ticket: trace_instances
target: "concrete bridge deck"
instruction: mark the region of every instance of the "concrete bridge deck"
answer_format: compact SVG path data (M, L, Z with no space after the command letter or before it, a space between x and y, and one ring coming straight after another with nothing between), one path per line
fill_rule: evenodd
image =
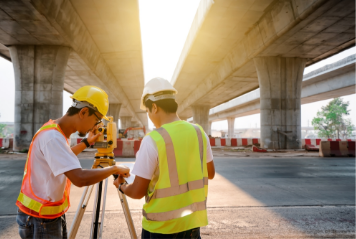
M332 64L330 64L315 70L303 76L301 99L302 104L305 104L327 99L338 97L346 95L355 94L355 71L356 55L352 55ZM260 89L255 90L209 110L209 121L212 122L224 120L228 118L235 118L260 113ZM188 121L193 121L193 118L189 118Z

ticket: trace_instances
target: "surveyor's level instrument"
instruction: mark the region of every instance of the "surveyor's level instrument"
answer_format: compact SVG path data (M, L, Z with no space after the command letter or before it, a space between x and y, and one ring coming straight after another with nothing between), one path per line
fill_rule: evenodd
M94 146L98 151L95 155L95 159L92 168L94 169L107 167L115 165L113 150L116 148L116 138L117 134L116 125L113 121L113 117L108 117L110 121L107 126L99 125L98 131L104 133L98 139ZM90 239L102 238L105 210L107 189L108 183L108 178L106 178L103 187L103 181L96 184L95 189L94 208L93 206L92 220L90 234ZM75 238L89 200L94 187L94 185L84 187L84 191L79 203L74 219L69 232L68 238L73 239ZM130 234L132 239L137 239L137 236L127 201L126 196L117 189ZM106 141L104 135L107 135ZM101 213L101 219L99 218Z

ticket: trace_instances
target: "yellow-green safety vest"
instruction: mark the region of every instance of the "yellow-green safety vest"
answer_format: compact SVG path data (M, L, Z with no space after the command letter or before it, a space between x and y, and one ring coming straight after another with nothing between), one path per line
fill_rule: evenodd
M203 129L198 125L191 124L185 121L176 121L165 125L149 133L146 137L151 137L157 146L158 154L159 177L156 183L151 180L150 184L155 183L154 185L150 185L149 188L154 187L153 192L147 191L146 202L143 207L143 216L142 225L145 230L155 233L168 234L176 233L199 227L208 225L206 205L208 190L208 177L206 157L207 141Z

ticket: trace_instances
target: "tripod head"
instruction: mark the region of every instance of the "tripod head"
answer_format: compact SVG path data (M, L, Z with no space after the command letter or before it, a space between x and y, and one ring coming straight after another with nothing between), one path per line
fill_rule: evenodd
M113 151L117 146L117 128L112 116L108 116L109 121L106 126L102 123L98 125L100 126L96 129L95 134L99 133L99 132L103 134L95 141L94 148L96 148L98 152L95 155L95 161L93 167L102 164L107 164L110 166L115 165L115 163Z

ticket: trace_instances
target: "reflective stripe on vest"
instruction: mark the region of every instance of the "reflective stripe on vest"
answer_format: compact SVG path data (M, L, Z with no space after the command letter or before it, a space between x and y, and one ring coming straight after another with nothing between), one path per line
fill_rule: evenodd
M25 167L24 172L23 180L20 193L17 200L16 204L20 209L26 213L36 217L45 218L54 218L59 216L63 214L68 210L70 203L69 204L70 182L67 178L66 186L63 195L62 199L56 202L50 202L44 199L39 198L33 193L30 180L31 176L31 168L29 168L31 160L31 155L32 149L35 139L39 133L45 130L57 130L66 138L59 126L53 123L55 122L51 120L40 128L36 133L32 140L28 154ZM67 143L68 145L68 140L66 139ZM27 174L29 170L29 174Z
M143 209L143 216L152 221L166 221L171 220L176 218L180 218L188 215L192 213L197 211L206 210L206 199L205 201L199 202L194 203L187 206L179 209L166 212L156 213L151 213L147 214Z
M184 184L179 185L178 171L177 168L175 152L173 144L171 137L165 128L162 127L155 130L161 135L165 143L166 152L170 183L171 187L167 188L155 189L153 195L150 197L146 197L146 203L149 203L151 199L156 199L163 198L180 195L189 191L199 189L204 189L204 185L208 185L208 177L204 177L198 180L188 182ZM206 210L206 197L204 201L196 202L184 207L174 210L165 212L153 213L147 213L143 208L143 216L147 219L151 221L166 221L174 219L183 217L197 211ZM195 129L197 135L199 146L199 152L201 165L202 175L204 175L203 168L203 160L204 146L202 136L202 132L197 125L192 125Z
M40 214L41 215L49 215L58 214L64 211L69 206L68 201L66 196L64 203L62 205L54 206L46 206L37 201L32 199L28 197L24 194L20 192L20 194L17 200L21 202L24 206Z

